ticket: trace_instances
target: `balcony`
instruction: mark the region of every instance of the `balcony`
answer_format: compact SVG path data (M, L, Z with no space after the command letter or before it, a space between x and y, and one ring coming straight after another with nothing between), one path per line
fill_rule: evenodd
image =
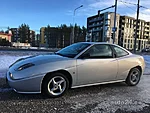
M149 34L145 33L144 36L149 36Z
M149 32L150 30L149 29L145 29L146 32Z
M125 23L125 20L122 20L122 23Z
M102 21L103 19L103 17L97 17L99 18L95 18L89 21L91 24L91 22Z
M90 29L92 27L95 27L103 25L103 23L101 23L97 24L89 25Z
M145 27L150 27L150 25L145 24Z
M100 29L94 29L93 32L96 32L102 30Z

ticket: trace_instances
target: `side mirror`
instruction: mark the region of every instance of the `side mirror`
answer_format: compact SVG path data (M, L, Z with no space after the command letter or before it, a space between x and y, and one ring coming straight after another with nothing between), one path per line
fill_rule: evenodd
M81 57L81 59L90 58L90 54L88 53L84 53L86 54L81 55L80 59Z

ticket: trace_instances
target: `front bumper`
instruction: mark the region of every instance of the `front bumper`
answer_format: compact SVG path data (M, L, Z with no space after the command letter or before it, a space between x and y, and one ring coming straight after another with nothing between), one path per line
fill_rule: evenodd
M45 74L37 75L32 77L16 80L14 80L10 78L9 72L7 72L7 77L6 79L9 85L9 86L13 88L15 92L20 93L41 93L41 86L44 75Z

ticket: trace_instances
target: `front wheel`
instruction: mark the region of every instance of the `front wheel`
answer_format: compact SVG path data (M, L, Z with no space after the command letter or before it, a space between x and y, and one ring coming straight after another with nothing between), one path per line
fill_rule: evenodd
M44 84L43 82L43 88L42 86L43 90L43 93L50 97L58 97L63 95L68 88L69 86L69 82L67 77L61 73L54 73L50 75L49 76L44 82L43 80Z
M135 68L131 69L125 82L126 82L126 84L130 86L134 86L138 84L140 80L141 74L140 70L138 68Z

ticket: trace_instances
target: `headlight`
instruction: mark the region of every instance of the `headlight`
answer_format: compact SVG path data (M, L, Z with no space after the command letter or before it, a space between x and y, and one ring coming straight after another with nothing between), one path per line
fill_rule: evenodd
M28 63L26 64L25 64L21 66L18 68L16 69L19 71L20 71L27 68L34 66L36 64Z
M12 73L9 72L9 75L11 79L14 79Z

